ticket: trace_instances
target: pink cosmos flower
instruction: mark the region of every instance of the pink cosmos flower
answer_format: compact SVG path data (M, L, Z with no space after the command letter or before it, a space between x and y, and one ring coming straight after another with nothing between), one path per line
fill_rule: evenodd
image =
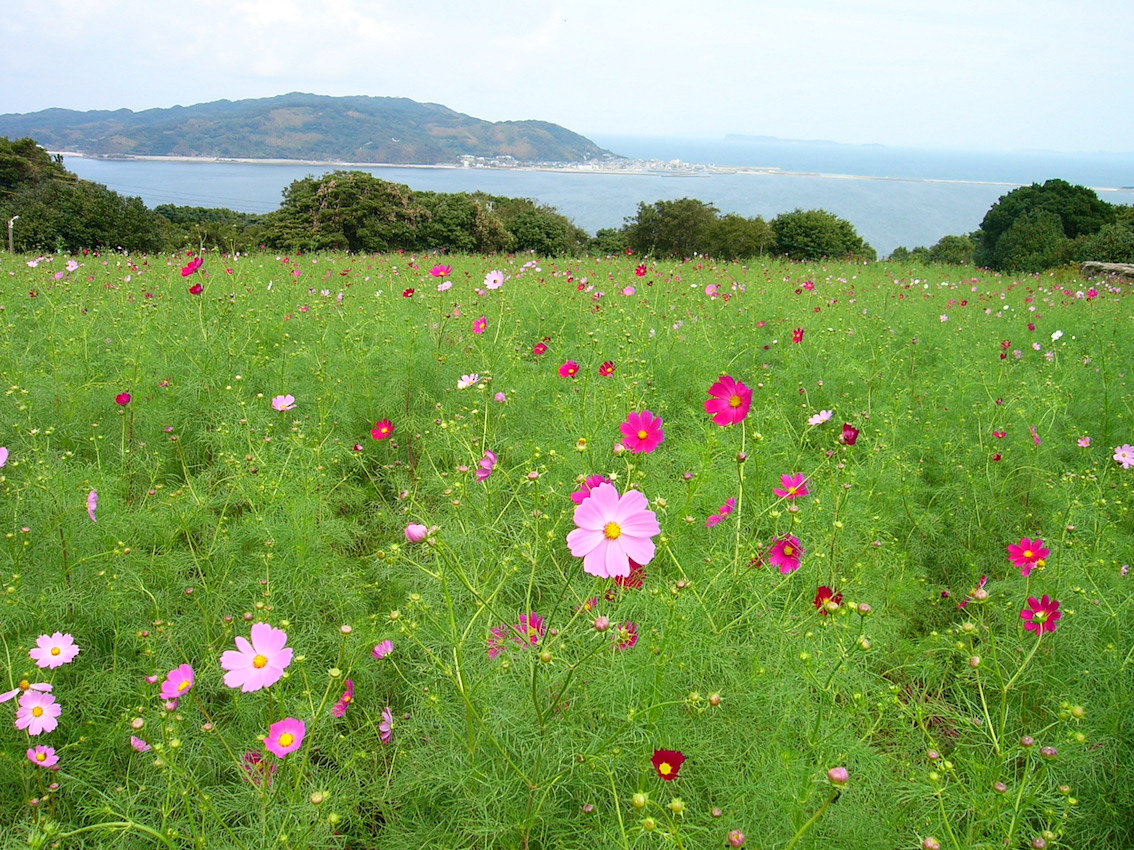
M126 392L121 392L115 396L115 402L120 406L125 406L131 403L132 397L130 393Z
M711 398L705 402L705 409L712 417L714 423L723 426L736 424L744 420L749 413L752 401L752 389L728 375L721 375L708 391Z
M303 721L288 717L271 725L268 736L264 742L265 749L282 759L300 748L305 737L306 727Z
M1134 446L1126 444L1116 448L1113 458L1116 462L1120 463L1124 469L1128 469L1134 466Z
M1089 447L1091 444L1091 437L1089 436L1080 437L1077 443L1079 447ZM0 467L4 464L0 463Z
M296 405L294 396L290 395L280 395L273 398L271 402L273 408L277 411L288 411L294 409Z
M1026 620L1025 629L1034 632L1039 636L1046 632L1054 632L1062 615L1059 602L1052 599L1045 593L1039 601L1034 597L1029 597L1027 605L1029 606L1020 611L1020 616Z
M559 367L559 375L562 377L574 377L579 371L579 365L576 361L568 360Z
M493 290L502 287L505 281L505 277L502 271L494 270L487 273L484 279L484 286L488 289Z
M830 420L833 416L833 411L827 410L822 410L815 414L808 419L808 424L812 426L817 426Z
M135 751L141 753L149 751L152 749L151 745L143 739L136 736L131 736L130 740L131 746Z
M430 270L431 276L438 277L446 277L452 274L452 265L436 264Z
M0 695L0 703L6 702L21 694L30 690L46 693L50 693L54 687L48 683L31 683L26 680L22 680L17 687Z
M424 525L416 523L410 523L405 529L405 536L408 543L415 544L422 543L427 539L429 531L428 527Z
M632 452L641 453L651 453L666 439L662 428L663 420L648 410L629 413L627 419L620 427L621 432L624 436L623 445Z
M240 635L235 638L237 649L225 651L221 658L221 666L226 672L223 683L230 688L239 688L244 692L251 692L270 686L280 679L292 661L293 649L286 647L287 633L262 622L253 625L250 632L251 642Z
M97 522L97 512L99 500L97 490L92 489L88 494L86 507L89 517L92 522Z
M54 669L72 661L80 651L80 647L75 644L72 635L56 632L51 635L41 635L37 640L36 648L29 650L29 655L40 668Z
M476 373L461 375L461 377L457 383L457 389L466 389L474 386L478 384L480 380L480 376Z
M1018 544L1010 544L1007 548L1009 559L1012 564L1021 568L1021 575L1025 577L1029 576L1034 568L1045 564L1045 560L1050 554L1050 550L1045 547L1042 539L1034 539L1022 538Z
M487 318L483 316L474 321L473 326L473 332L476 334L483 334L487 327Z
M577 527L568 534L566 541L573 556L584 558L584 571L597 577L610 578L630 576L630 559L645 567L655 555L655 546L651 537L660 533L660 527L653 511L648 510L646 497L637 490L631 490L621 496L613 484L604 483L593 489L589 497L575 508L574 521Z
M34 764L44 768L55 769L59 759L54 748L47 746L39 745L33 748L29 748L26 752L27 758Z
M55 700L52 694L28 690L21 695L15 723L17 729L26 730L29 735L36 736L44 732L51 732L58 726L57 718L62 714L62 707Z
M589 497L594 488L604 483L612 483L608 477L600 475L593 475L586 478L582 485L581 489L572 493L571 498L577 505L580 504Z
M332 714L336 717L343 717L354 698L354 685L353 680L349 679L345 681L345 690L341 698L332 708Z
M394 649L394 644L392 640L384 640L375 646L372 652L373 656L377 659L383 659L392 653Z
M807 486L807 479L805 475L801 473L790 475L786 474L781 476L782 488L774 488L774 494L780 498L789 499L793 499L805 497L809 495L809 490Z
M195 682L195 674L192 667L188 664L183 664L170 671L162 684L160 696L164 700L174 700L183 697L193 686Z
M376 422L374 427L370 432L373 439L378 440L382 440L386 439L392 435L395 429L394 424L388 419L384 419Z
M486 480L490 477L498 460L496 453L491 450L486 450L484 455L478 464L478 468L475 474L476 480L482 482Z
M0 447L0 468L4 467L8 461L9 455L9 450L5 447Z
M181 276L186 277L190 276L196 272L203 264L203 257L195 257L185 266L181 270Z
M545 354L548 351L548 347L545 343L541 342L536 344L533 348L533 354L537 356Z
M796 570L800 567L801 559L805 552L801 546L799 539L791 535L787 535L774 541L767 557L768 562L775 566L779 567L781 573L787 574Z
M387 705L382 712L382 719L379 725L380 738L384 745L390 744L392 740L392 730L394 723L391 709Z

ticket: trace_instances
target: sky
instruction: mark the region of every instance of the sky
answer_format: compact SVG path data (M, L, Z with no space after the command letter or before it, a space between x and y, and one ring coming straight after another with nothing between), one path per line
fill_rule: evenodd
M136 110L292 93L402 97L435 103L487 121L541 119L585 135L675 136L709 138L738 134L945 149L1096 151L1134 151L1134 55L1127 36L1134 31L1134 2L1125 0L514 0L5 0L0 24L0 114L33 112L48 108Z

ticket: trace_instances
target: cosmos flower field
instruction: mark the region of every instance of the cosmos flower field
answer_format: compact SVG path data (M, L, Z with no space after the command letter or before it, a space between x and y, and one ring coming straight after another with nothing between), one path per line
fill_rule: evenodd
M1134 520L1130 506L1134 467L1134 304L1123 285L1060 273L1014 278L974 269L887 264L684 261L392 255L90 255L0 258L0 532L0 813L4 846L142 848L871 848L1128 848L1134 845L1134 747L1129 730L1134 694Z

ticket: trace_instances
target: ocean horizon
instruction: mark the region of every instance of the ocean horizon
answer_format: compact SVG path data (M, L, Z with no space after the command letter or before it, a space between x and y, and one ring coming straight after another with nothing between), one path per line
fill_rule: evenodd
M722 172L688 171L594 172L549 170L387 166L348 166L423 192L475 192L528 198L554 208L591 234L602 228L618 228L637 213L638 204L692 197L714 205L720 212L768 218L797 209L824 209L848 220L882 257L899 247L931 246L944 236L974 232L990 207L1014 187L1055 178L1090 187L1109 203L1134 204L1134 154L1017 153L910 149L880 146L740 138L713 139L593 135L591 140L614 153L635 159L754 169L759 171ZM81 178L98 182L121 194L140 197L150 208L163 204L226 208L249 213L266 213L278 208L291 182L345 167L336 164L208 160L102 159L65 155L63 164Z

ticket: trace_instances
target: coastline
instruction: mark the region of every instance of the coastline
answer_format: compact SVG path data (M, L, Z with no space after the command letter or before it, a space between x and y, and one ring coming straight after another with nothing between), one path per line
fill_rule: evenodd
M412 169L466 171L512 171L604 175L696 177L710 177L716 174L743 174L757 176L777 176L933 184L1017 187L1025 184L1006 181L988 181L865 175L803 171L786 171L777 167L708 165L685 163L678 160L665 162L658 160L622 160L623 165L588 163L573 164L545 163L518 164L513 166L464 166L453 163L426 164L361 162L274 158L208 157L150 155L92 155L76 151L49 151L52 155L110 162L164 162L303 166L357 169ZM1092 187L1095 191L1118 192L1129 190L1118 187Z

